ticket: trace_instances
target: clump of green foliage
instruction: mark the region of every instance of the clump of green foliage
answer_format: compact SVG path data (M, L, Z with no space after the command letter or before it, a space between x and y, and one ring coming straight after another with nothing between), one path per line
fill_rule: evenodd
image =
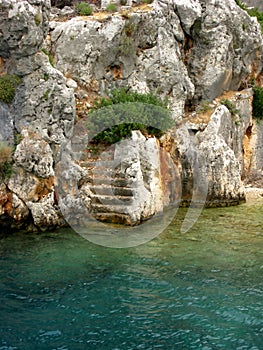
M253 91L254 93L252 105L252 113L254 118L259 119L263 119L263 88L258 86L253 86Z
M203 100L197 108L196 110L198 114L200 114L210 111L212 109L210 105L210 101L207 100Z
M109 12L113 13L117 11L117 7L114 3L110 3L106 8L105 10L108 12Z
M50 92L50 89L46 90L43 96L44 100L47 101L48 101Z
M42 19L39 13L38 13L36 14L35 14L34 18L36 26L39 26L41 24L42 20Z
M48 56L49 62L50 63L53 68L54 66L54 60L52 55L47 49L43 48L42 47L42 52L46 55Z
M84 2L79 2L81 3L76 4L76 9L79 15L80 14L82 16L88 16L92 15L93 11L93 9L88 3Z
M239 110L237 109L236 108L234 104L229 100L227 99L222 100L220 102L221 104L226 106L230 112L232 116L234 116L238 114L239 114Z
M0 142L0 179L2 180L9 179L12 173L12 155L13 151L12 147L11 147L4 142Z
M102 98L96 101L93 109L88 116L87 126L89 130L92 141L95 144L103 143L108 144L112 144L117 142L124 138L130 137L132 130L140 130L146 135L153 135L160 138L164 131L172 127L174 122L171 115L171 112L168 107L168 99L162 100L152 93L142 94L135 92L122 88L110 91L107 98Z
M256 17L261 26L262 31L263 33L263 12L261 12L257 9L259 8L249 8L243 3L239 0L235 0L238 6L244 10L252 17Z
M152 0L143 0L141 1L145 4L150 4L154 1Z
M15 75L3 75L5 76L0 76L0 101L6 103L6 104L10 104L12 103L15 96L17 86L22 82L21 78Z
M136 35L137 31L138 28L136 24L131 21L133 20L128 20L125 25L120 38L119 49L119 55L124 56L131 56L136 54L137 41L138 39Z

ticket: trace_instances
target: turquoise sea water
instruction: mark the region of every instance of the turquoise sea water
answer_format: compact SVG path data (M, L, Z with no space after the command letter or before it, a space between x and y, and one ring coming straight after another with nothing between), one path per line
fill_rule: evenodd
M160 236L148 243L134 248L120 249L105 248L88 242L69 228L39 235L19 233L0 239L0 350L73 350L78 349L119 350L152 349L195 349L254 350L263 349L263 202L246 204L238 207L204 210L201 217L192 229L185 234L180 233L180 226L186 211L180 210L175 220Z

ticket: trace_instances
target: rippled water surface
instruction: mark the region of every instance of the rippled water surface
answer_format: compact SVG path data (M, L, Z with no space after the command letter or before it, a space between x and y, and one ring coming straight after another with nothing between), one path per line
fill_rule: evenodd
M263 240L262 203L252 203L233 208L205 210L196 225L186 234L180 234L180 225L185 212L179 211L176 220L157 238L147 244L127 249L115 249L98 246L88 242L69 229L38 235L25 235L20 233L1 239L0 244L0 350L33 350L52 349L63 350L88 349L109 350L162 349L197 349L252 350L263 349Z

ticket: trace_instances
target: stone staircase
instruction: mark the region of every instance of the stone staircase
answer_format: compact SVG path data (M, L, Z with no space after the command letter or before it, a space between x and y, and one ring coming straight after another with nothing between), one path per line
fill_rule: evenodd
M127 176L122 168L121 160L114 159L115 146L113 145L100 154L96 155L89 153L86 154L85 159L82 159L79 164L85 172L84 184L89 187L90 205L90 211L93 217L102 222L109 222L118 224L133 225L133 223L130 214L134 198L134 190L131 181Z

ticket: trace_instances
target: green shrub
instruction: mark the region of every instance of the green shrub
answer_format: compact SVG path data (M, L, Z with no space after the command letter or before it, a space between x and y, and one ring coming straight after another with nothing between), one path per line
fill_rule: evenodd
M236 108L234 104L229 100L227 99L222 100L220 102L221 104L226 106L230 112L232 116L236 116L234 115L239 114L239 110L237 109Z
M117 7L114 3L110 3L106 8L105 10L108 12L111 12L112 13L117 11Z
M239 0L235 0L236 4L242 9L245 10L247 10L247 6Z
M46 50L48 49L42 48L42 52L46 55L48 56L49 62L52 67L54 67L54 60L52 54L48 51Z
M253 115L254 118L259 119L263 119L263 88L258 86L254 86L253 89L254 93L252 105Z
M143 0L141 1L145 4L150 4L154 1L152 0Z
M0 101L5 103L7 104L11 104L15 96L16 89L17 87L22 81L18 76L12 75L3 75L5 76L0 76Z
M93 9L89 4L85 2L81 2L76 5L76 9L78 13L79 14L83 16L88 16L92 15Z
M0 179L2 180L10 178L10 177L12 173L12 155L13 151L12 147L8 146L5 142L0 142Z
M41 24L42 20L41 16L38 12L37 14L35 14L34 18L36 26L39 26Z
M257 9L259 8L249 8L243 3L239 0L235 0L238 6L244 10L252 17L256 17L261 26L262 31L263 33L263 12L261 12Z
M210 105L210 101L207 100L203 100L197 108L196 110L198 114L200 114L210 111L212 109Z
M140 94L135 92L131 92L121 88L121 89L114 90L109 93L109 98L103 98L97 101L94 108L89 115L87 124L92 142L96 144L101 143L112 144L119 141L124 138L132 136L131 135L132 130L141 130L143 133L160 137L164 131L172 127L174 122L171 115L171 112L168 108L168 101L167 99L163 101L159 98L151 93L147 94Z

